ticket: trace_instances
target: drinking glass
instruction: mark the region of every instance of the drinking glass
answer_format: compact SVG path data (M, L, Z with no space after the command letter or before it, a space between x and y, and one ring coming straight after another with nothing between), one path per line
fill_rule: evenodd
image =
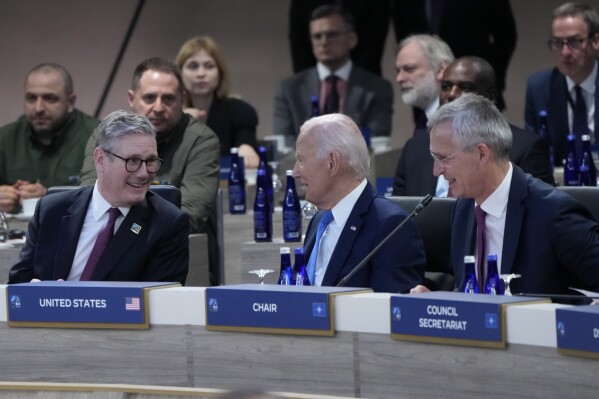
M0 212L0 242L4 242L8 241L9 237L9 227L8 222L6 216L3 212Z
M317 212L318 211L317 207L313 204L307 201L306 201L303 207L302 208L302 214L304 219L307 220L311 220Z
M266 269L260 268L262 269L258 269L250 270L248 273L257 275L259 280L259 282L262 286L264 283L265 276L269 274L269 273L273 273L275 271L272 269Z
M271 161L267 163L270 165L272 172L273 190L275 193L279 193L283 191L283 183L278 173L278 168L279 162L277 161Z
M516 274L510 273L512 274L502 274L499 276L503 282L505 288L504 295L509 296L513 295L512 294L510 288L510 283L512 279L516 278L520 278L521 276L520 274Z

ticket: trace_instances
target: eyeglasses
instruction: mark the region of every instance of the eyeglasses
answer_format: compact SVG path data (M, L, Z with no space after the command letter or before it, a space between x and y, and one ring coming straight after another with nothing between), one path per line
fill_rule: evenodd
M343 34L348 32L350 32L346 30L344 31L329 31L317 32L310 35L311 39L314 41L319 41L325 38L328 40L334 40L338 38Z
M155 158L144 160L137 158L124 158L118 155L104 149L101 149L105 152L125 161L125 167L128 172L137 172L141 167L142 163L146 163L146 169L148 173L156 173L160 168L162 164L163 160L159 158Z
M571 50L579 50L583 48L585 42L589 37L585 38L572 38L564 39L554 38L548 41L548 45L549 49L553 52L561 52L564 45L565 45Z
M444 168L447 166L447 162L457 155L457 153L444 157L440 157L432 152L430 153L434 161L438 162L440 166Z

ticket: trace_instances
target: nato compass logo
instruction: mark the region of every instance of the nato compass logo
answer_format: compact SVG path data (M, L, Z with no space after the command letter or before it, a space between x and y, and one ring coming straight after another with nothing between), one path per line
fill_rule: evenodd
M11 295L10 298L10 307L13 308L17 309L21 308L21 304L20 297L17 295Z
M313 303L312 306L313 313L313 317L327 317L327 309L325 303Z
M497 329L498 327L498 317L496 313L486 313L485 316L485 327L488 328Z
M208 311L211 312L217 312L218 310L218 303L216 298L209 298L208 301Z
M401 319L401 311L399 306L394 306L392 310L392 320L395 321L400 321Z
M566 333L565 328L565 324L561 321L560 320L557 324L557 332L559 335L560 336L565 336Z

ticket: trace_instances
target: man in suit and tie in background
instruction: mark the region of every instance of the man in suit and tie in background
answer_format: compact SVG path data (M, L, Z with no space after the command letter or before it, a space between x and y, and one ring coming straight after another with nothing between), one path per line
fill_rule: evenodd
M566 3L554 9L551 26L551 35L548 46L553 55L556 67L533 74L528 80L526 95L525 115L526 129L539 133L540 123L539 111L543 110L547 112L547 122L554 151L554 162L556 166L562 166L567 155L567 135L571 133L575 135L579 144L582 135L591 134L592 143L598 146L597 133L599 126L599 113L594 111L599 104L599 79L597 58L599 51L599 13L590 6L579 3Z
M452 217L452 235L451 254L457 288L461 290L464 280L464 255L480 255L481 262L477 265L477 277L480 283L486 279L486 255L497 254L499 274L517 273L522 276L511 282L511 290L516 293L567 294L570 286L599 292L599 226L588 210L566 193L527 174L508 159L512 141L512 132L504 117L489 99L474 94L466 94L442 107L429 120L430 136L430 151L434 158L434 174L448 180L450 189L458 197ZM412 291L423 292L427 289L419 285ZM480 246L475 239L477 229L480 235Z
M382 137L383 146L388 145L388 140L391 130L391 120L393 109L393 91L390 83L374 74L355 66L350 59L350 51L357 45L358 38L354 30L352 15L342 7L335 5L323 5L313 11L310 23L310 34L313 52L318 62L316 67L305 70L282 81L275 96L274 123L274 133L295 139L303 122L313 116L311 98L318 97L318 114L325 114L338 112L350 116L362 130L367 130L374 137Z
M366 179L370 165L368 150L358 127L349 117L339 114L331 114L310 119L302 125L296 144L296 162L293 173L305 193L306 200L316 205L320 211L314 217L308 227L304 244L309 278L313 285L333 286L337 284L377 246L408 215L398 205L379 195ZM346 283L349 287L368 287L381 292L407 292L413 286L422 282L426 264L423 244L414 223L410 221L388 241L370 261Z
M93 155L97 176L96 185L44 196L40 199L35 214L29 223L26 243L21 252L19 261L12 267L9 276L9 284L43 280L160 281L184 283L188 272L188 248L189 218L174 205L148 190L162 163L157 151L154 126L144 115L115 110L101 122L94 134L96 144Z
M454 59L453 53L447 44L436 36L421 34L407 37L399 43L396 59L396 68L397 72L396 81L399 85L403 102L407 105L412 105L417 111L416 124L413 135L427 134L426 125L427 119L439 106L439 94L444 70Z
M430 137L428 133L408 139L404 146L397 167L393 190L393 195L423 196L427 194L442 196L447 195L447 183L443 176L434 176L433 171L434 159L429 155ZM445 69L441 83L440 104L443 105L458 98L464 93L473 93L482 95L495 103L496 97L495 73L491 65L481 58L472 56L458 58ZM509 153L509 159L528 173L550 184L555 185L550 164L548 143L543 137L510 125L513 136L513 143Z

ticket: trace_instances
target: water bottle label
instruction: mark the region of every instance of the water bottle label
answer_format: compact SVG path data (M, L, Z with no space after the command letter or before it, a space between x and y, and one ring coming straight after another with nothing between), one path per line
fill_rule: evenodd
M285 233L298 232L300 229L300 225L299 221L301 220L298 212L290 211L283 211L283 229Z
M235 204L239 204L244 202L244 193L241 187L233 185L229 187L229 199L230 203Z
M255 233L257 238L266 238L267 234L266 229L267 229L266 222L267 224L266 218L264 214L260 212L255 212L254 215L254 227Z

